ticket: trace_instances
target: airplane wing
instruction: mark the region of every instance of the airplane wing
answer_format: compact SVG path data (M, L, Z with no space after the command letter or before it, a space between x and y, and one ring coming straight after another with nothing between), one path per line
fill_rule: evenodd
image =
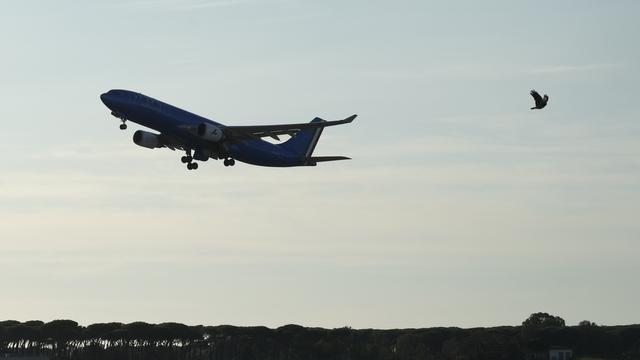
M232 138L255 137L272 137L278 140L278 135L292 135L304 129L332 126L344 124L352 122L357 116L355 114L342 120L330 121L326 121L319 118L313 120L323 120L320 122L300 123L292 124L270 125L246 126L226 126L225 131L227 136Z
M164 134L158 134L159 140L159 147L165 147L174 151L177 150L186 150L185 145L184 147L184 142L180 140L170 136L168 136Z

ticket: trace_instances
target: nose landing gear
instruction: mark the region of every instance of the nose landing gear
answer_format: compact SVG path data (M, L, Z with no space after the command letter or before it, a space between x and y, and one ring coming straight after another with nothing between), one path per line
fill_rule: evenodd
M120 119L122 123L119 127L121 131L122 130L126 130L127 128L126 121L127 121L126 117L123 114L113 111L112 110L111 115Z

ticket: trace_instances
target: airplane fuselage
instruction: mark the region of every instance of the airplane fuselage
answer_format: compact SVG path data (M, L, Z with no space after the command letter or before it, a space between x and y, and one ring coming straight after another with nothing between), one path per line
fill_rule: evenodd
M220 159L235 159L249 164L273 167L283 167L313 165L308 163L305 157L289 152L284 148L256 137L247 137L239 140L214 142L203 139L195 134L195 129L202 124L208 124L223 131L226 127L224 125L139 93L126 90L111 90L101 95L101 100L111 110L113 115L127 121L131 121L159 132L163 135L181 144L183 148L195 151L194 159L205 161L209 158Z

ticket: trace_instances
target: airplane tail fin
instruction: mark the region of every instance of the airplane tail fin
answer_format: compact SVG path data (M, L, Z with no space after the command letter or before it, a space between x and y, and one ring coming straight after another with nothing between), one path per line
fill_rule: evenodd
M301 157L310 158L322 133L324 126L315 128L312 128L301 130L290 139L280 145L283 148ZM324 119L316 118L311 121L311 123L326 122Z

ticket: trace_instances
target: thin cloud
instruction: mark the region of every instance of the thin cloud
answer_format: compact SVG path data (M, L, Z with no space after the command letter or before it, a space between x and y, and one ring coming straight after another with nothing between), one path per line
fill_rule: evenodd
M550 66L535 68L530 71L533 73L539 73L541 74L552 73L579 72L584 71L589 71L604 70L618 68L623 65L615 63L611 63L609 64L599 64L577 65L562 65Z
M112 4L116 7L127 8L132 8L149 7L153 6L154 7L165 6L172 3L176 3L174 1L152 0L142 0L140 1L132 1L116 3Z
M188 1L166 0L142 0L138 1L119 3L115 6L127 8L144 8L146 9L153 8L161 10L193 10L231 6L254 2L253 0L220 0L198 1Z
M230 6L243 4L252 2L252 0L223 0L219 1L209 1L190 5L188 8L193 9L202 9L218 7Z
M70 145L60 146L47 149L33 154L28 157L35 159L50 160L54 159L67 160L85 160L111 158L128 157L142 155L143 156L151 154L150 152L139 152L139 148L130 144L123 145L119 144L104 144L100 145L92 144L72 144Z

